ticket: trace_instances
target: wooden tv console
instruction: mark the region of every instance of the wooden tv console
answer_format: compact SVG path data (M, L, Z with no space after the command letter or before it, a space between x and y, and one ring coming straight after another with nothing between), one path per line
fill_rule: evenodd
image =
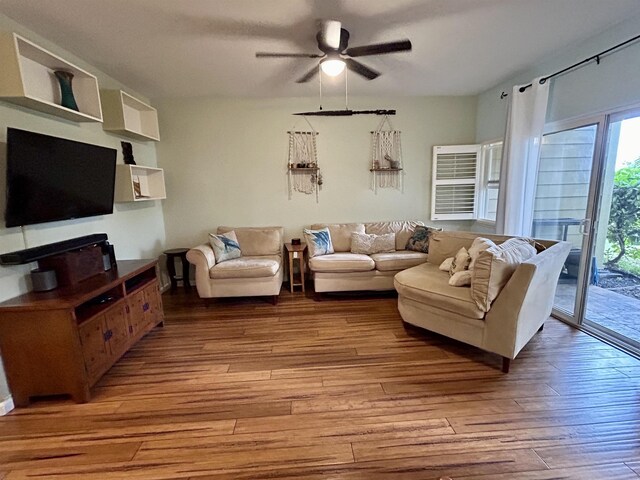
M158 324L163 325L164 316L156 269L157 260L129 260L117 262L117 268L92 277L74 286L63 287L47 292L31 292L0 303L0 349L14 402L18 406L28 406L31 397L64 394L69 394L77 403L90 401L90 389L118 359L143 336Z

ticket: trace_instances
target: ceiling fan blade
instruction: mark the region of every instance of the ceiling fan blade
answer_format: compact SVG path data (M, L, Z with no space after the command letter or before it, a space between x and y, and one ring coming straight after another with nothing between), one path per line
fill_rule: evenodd
M297 80L296 79L296 83L305 83L312 79L316 74L318 74L319 67L320 66L316 65L304 75Z
M320 54L300 53L286 53L264 52L258 52L255 54L256 58L319 58L324 56Z
M345 53L351 57L356 57L391 53L403 51L410 51L412 48L412 43L408 40L402 40L400 41L367 45L356 47L348 48Z
M333 50L337 50L340 46L341 34L341 22L334 20L325 20L321 22L321 28L319 38L319 43L325 46L329 49Z
M342 60L344 60L346 64L347 68L365 77L369 80L372 80L378 77L380 73L370 68L355 60L348 58Z

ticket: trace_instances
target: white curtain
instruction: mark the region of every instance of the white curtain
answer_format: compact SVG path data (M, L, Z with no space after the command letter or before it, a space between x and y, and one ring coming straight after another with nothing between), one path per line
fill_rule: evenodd
M511 95L501 166L500 181L496 222L496 232L508 235L530 236L531 232L534 209L536 184L541 142L545 121L549 92L549 81L541 85L538 77L532 81L532 87L520 92L520 86L514 86Z

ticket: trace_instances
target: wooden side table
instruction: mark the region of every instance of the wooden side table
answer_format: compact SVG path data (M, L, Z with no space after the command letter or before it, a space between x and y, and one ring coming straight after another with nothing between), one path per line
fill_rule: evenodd
M293 294L295 286L301 286L303 292L305 292L305 253L307 249L307 245L303 243L299 245L293 245L290 243L285 243L285 248L288 253L290 290ZM300 274L300 283L294 283L294 260L298 259Z
M162 252L166 255L167 261L167 268L171 283L171 290L175 290L177 287L177 282L181 280L185 289L190 289L189 269L190 265L186 257L186 255L189 249L185 248L176 248ZM175 258L179 258L182 264L182 276L178 276L176 272L175 263Z

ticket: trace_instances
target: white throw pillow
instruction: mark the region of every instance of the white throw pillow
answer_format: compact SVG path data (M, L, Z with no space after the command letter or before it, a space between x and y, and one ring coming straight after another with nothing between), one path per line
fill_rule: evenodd
M480 252L472 272L471 296L480 310L488 312L492 303L506 284L520 264L536 255L536 251L528 239L512 238L503 243Z
M213 234L209 234L209 241L214 253L215 258L217 263L241 257L242 253L235 233L232 229L232 231L217 235Z
M392 233L380 235L361 233L354 233L351 234L351 253L358 254L366 254L366 255L378 253L393 252L395 251L395 233Z
M440 263L439 270L447 272L449 272L454 259L454 257L448 257L450 258L446 258L441 264Z
M467 286L471 286L472 272L469 270L464 270L456 273L451 276L449 280L449 285L458 287Z

